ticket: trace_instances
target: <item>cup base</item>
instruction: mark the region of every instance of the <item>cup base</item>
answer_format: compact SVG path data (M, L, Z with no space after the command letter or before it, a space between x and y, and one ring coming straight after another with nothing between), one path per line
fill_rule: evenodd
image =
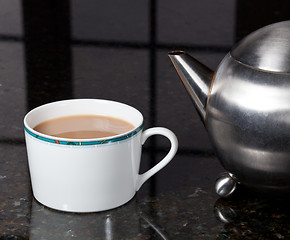
M131 201L135 196L137 194L135 194L127 200L111 206L110 207L106 207L92 206L88 207L85 206L81 208L73 207L74 206L69 206L66 204L61 205L63 206L58 206L51 204L49 204L44 201L39 200L35 195L33 195L34 199L42 205L50 209L63 212L74 213L93 213L106 211L115 209L124 205Z

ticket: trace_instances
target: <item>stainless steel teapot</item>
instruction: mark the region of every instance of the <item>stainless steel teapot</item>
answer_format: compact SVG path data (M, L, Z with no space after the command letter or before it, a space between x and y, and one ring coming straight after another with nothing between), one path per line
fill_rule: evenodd
M233 193L238 184L261 190L290 193L290 21L285 21L266 26L250 34L233 47L231 51L224 57L216 72L211 70L198 61L182 51L174 51L168 54L193 101L208 132L210 139L218 158L227 172L219 177L216 183L216 191L221 197L226 197Z

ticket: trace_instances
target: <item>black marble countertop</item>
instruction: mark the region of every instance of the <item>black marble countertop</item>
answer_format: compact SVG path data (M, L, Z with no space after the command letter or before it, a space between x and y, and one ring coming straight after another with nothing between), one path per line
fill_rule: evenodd
M107 239L137 239L141 240L174 239L290 239L290 225L288 201L283 197L279 199L254 193L240 187L232 197L225 199L219 198L214 191L215 180L224 170L216 157L208 138L207 132L199 118L167 55L170 50L185 50L214 70L233 44L252 31L271 23L288 19L290 15L290 5L289 1L235 0L202 1L130 0L119 1L67 0L38 1L2 0L0 4L0 239ZM45 103L70 98L97 98L114 100L126 103L140 110L145 118L145 129L154 126L164 126L175 132L179 141L178 153L169 165L144 184L140 190L130 202L116 209L99 213L83 214L63 213L45 207L33 199L28 168L23 127L23 117L28 110ZM169 150L168 142L157 136L144 144L141 167L142 172L155 164Z

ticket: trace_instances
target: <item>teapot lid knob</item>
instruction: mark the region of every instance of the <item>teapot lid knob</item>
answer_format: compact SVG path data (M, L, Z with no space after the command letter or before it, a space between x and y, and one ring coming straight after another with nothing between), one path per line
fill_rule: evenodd
M266 26L250 34L234 46L230 53L233 58L242 63L250 67L255 68L266 71L284 73L290 73L290 21L283 21Z

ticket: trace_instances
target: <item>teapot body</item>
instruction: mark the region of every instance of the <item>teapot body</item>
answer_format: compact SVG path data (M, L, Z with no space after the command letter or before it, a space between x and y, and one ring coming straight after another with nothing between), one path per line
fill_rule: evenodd
M169 54L170 58L206 127L211 141L219 160L228 172L218 178L216 184L216 192L223 197L227 197L233 193L238 183L253 188L267 190L276 190L280 192L290 192L290 40L290 20L271 24L255 31L236 43L220 64L216 73L183 51L174 51Z
M210 139L220 162L236 181L247 186L260 189L286 190L290 190L290 74L284 74L252 68L234 59L229 52L220 64L214 78L206 109L206 125Z

